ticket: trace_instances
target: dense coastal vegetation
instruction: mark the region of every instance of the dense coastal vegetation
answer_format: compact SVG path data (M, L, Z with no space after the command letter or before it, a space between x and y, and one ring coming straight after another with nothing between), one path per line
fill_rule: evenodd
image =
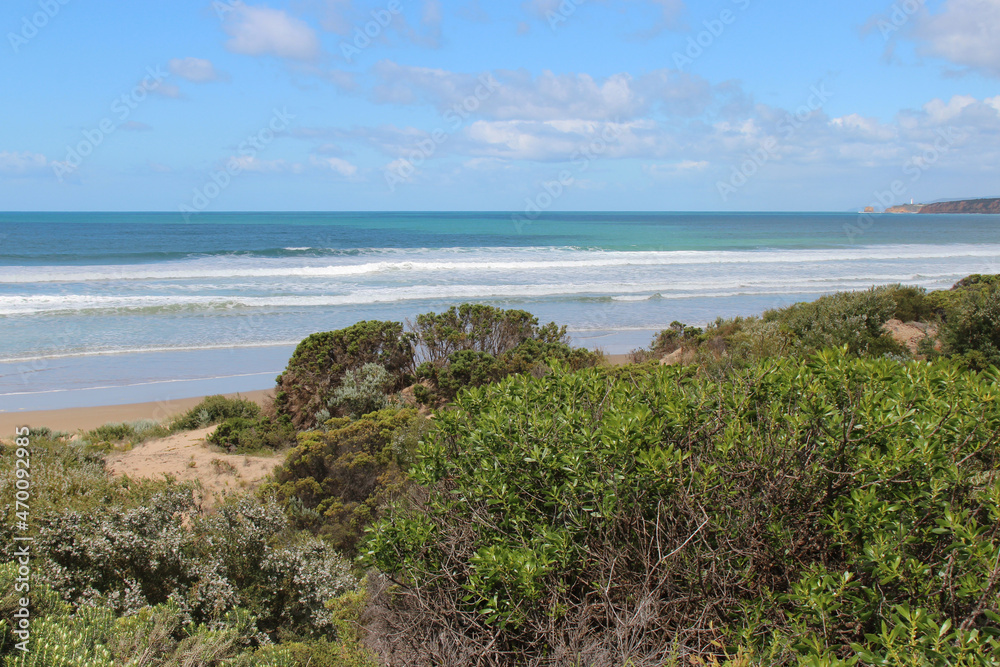
M32 434L33 517L32 654L19 654L10 623L17 604L10 515L4 523L0 642L3 664L59 666L260 665L266 666L483 665L1000 665L1000 276L970 276L944 292L897 286L838 294L749 318L721 319L702 329L675 323L624 366L610 367L600 354L570 347L564 329L524 313L471 304L421 316L411 323L367 322L304 339L279 379L273 407L214 397L169 424L108 425L73 440L38 427ZM230 452L283 451L284 461L267 483L204 512L188 484L111 477L103 464L106 452L174 431L219 423L210 442ZM15 487L12 446L3 448L2 492L11 498ZM909 343L891 335L897 320L921 333Z

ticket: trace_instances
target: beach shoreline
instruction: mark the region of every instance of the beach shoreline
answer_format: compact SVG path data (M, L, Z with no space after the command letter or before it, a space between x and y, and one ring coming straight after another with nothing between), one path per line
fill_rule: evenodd
M150 402L45 410L0 413L0 437L6 438L13 437L16 428L23 426L35 428L46 427L58 432L73 433L80 430L89 430L110 422L128 422L150 419L160 422L185 412L204 400L204 396L192 397ZM229 397L240 397L260 404L273 397L273 388L224 394Z
M149 419L160 422L185 412L204 400L205 394L197 396L147 402L102 405L91 407L75 407L43 410L0 412L0 438L13 437L15 429L25 425L35 428L47 427L55 431L73 433L80 430L89 430L110 422L128 422ZM275 396L273 388L225 393L226 397L241 397L261 404ZM629 354L606 354L605 359L610 365L622 365L629 361Z

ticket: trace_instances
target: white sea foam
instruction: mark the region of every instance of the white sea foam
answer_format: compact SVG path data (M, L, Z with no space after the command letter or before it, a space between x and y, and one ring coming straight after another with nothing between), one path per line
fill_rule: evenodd
M625 282L609 274L604 281L499 284L491 283L456 284L423 284L404 286L378 286L351 290L341 294L243 295L175 294L113 295L97 294L47 294L0 296L0 316L64 313L68 314L105 313L112 311L149 311L208 310L356 306L369 304L427 300L460 300L552 298L606 298L619 301L645 300L653 297L664 298L721 297L742 295L803 294L867 287L875 283L913 282L911 273L859 278L848 276L801 276L784 277L746 272L734 275L686 275L667 280ZM944 274L933 281L952 282L956 275Z
M799 249L736 251L646 251L628 252L570 249L566 248L488 249L469 250L472 258L456 262L437 250L397 251L402 255L412 254L413 258L362 262L345 259L338 263L330 263L330 258L298 258L214 257L147 265L20 267L0 267L0 284L18 284L58 282L79 283L102 281L129 281L296 277L301 278L356 278L403 273L412 278L460 273L516 274L562 270L650 268L663 268L702 265L711 270L742 265L811 265L844 262L887 262L953 259L993 259L1000 255L1000 244L957 244L945 246L893 245L830 249Z

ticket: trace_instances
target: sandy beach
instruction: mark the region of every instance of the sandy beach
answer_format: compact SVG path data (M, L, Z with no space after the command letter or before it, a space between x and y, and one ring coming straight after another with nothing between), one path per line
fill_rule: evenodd
M34 427L48 427L55 431L73 432L92 429L110 422L127 422L149 419L163 421L188 410L202 401L204 397L192 397L166 401L40 411L0 413L0 437L11 437L17 427L26 425ZM239 396L260 403L274 394L272 389L226 394L231 397Z

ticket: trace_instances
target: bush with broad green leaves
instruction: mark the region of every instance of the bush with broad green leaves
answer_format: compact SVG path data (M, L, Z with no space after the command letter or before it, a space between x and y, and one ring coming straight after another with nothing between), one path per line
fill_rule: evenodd
M996 372L972 374L953 364L860 359L835 349L801 359L765 360L718 381L688 369L642 366L517 377L459 394L454 409L436 415L437 431L424 439L411 475L420 488L372 526L362 550L366 563L386 574L377 593L370 634L385 664L579 664L882 665L1000 665L1000 378Z

